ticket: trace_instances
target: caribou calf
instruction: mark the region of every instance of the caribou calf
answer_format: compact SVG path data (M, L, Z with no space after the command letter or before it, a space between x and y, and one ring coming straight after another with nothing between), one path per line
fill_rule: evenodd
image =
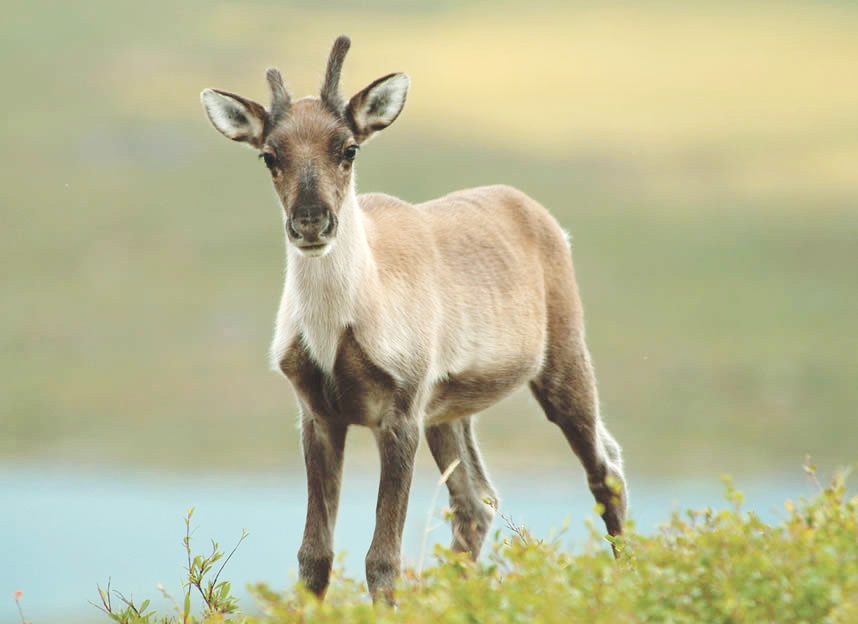
M374 537L365 560L369 592L389 599L400 568L401 539L421 426L440 471L460 460L447 482L453 514L453 549L477 557L494 513L484 499L496 496L480 457L472 426L473 416L527 383L550 421L557 423L586 470L590 490L604 509L602 516L611 536L622 533L626 500L620 448L599 417L596 381L584 337L582 311L567 239L554 218L536 201L508 186L489 186L460 191L415 206L385 194L356 194L353 169L359 147L400 116L410 81L404 73L386 74L346 101L339 93L340 72L351 41L342 35L332 47L320 96L293 101L277 69L267 70L271 108L225 90L205 89L200 96L209 120L224 136L257 149L269 171L282 207L287 251L286 276L271 352L273 365L289 379L299 400L308 491L306 527L298 555L300 579L321 598L328 587L346 433L350 424L370 427L377 441L381 464Z

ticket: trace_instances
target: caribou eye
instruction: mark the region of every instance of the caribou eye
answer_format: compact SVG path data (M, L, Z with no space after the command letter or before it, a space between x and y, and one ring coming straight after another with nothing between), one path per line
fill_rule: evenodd
M263 152L258 156L263 160L265 164L269 169L273 169L276 165L277 161L276 162L276 157L272 154L267 152Z
M352 161L355 159L359 146L357 145L351 145L346 148L343 155L343 159L347 161Z

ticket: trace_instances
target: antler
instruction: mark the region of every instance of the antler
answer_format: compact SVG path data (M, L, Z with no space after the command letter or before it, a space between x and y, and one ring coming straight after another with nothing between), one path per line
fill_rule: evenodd
M325 75L325 79L321 91L321 99L323 104L337 114L342 114L345 109L345 101L339 93L339 84L341 71L344 59L350 47L351 43L349 37L341 35L334 42L329 58Z
M271 90L271 103L269 117L269 123L271 127L277 124L287 113L291 103L291 97L283 82L280 72L275 68L269 68L266 73L266 77Z

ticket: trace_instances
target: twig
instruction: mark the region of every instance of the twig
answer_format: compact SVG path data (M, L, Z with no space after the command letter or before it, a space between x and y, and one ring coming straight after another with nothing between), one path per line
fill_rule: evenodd
M210 585L209 596L210 601L212 598L212 593L216 587L218 579L222 571L240 545L246 538L249 534L246 529L242 529L242 534L235 546L223 562Z
M22 624L29 624L26 619L23 613L21 603L21 599L23 592L19 590L14 593L13 596L14 597Z
M427 515L427 518L422 541L418 563L417 575L421 576L428 538L429 534L434 527L431 526L432 517L434 513L438 495L441 487L445 485L447 481L454 471L461 463L460 459L456 457L444 471L441 476L436 485Z
M97 590L103 606L100 606L93 602L89 601L95 607L109 615L112 615L112 608L110 598L110 590L111 578L109 577L106 591L104 590L97 584ZM19 612L20 610L20 604L19 606Z
M166 588L162 583L157 583L156 587L166 599L170 600L173 604L174 608L178 615L182 616L183 612L180 606L172 594L170 594Z
M817 487L819 492L821 492L825 490L824 486L821 484L816 475L817 470L817 466L811 463L811 459L810 455L806 455L803 467L804 470L809 476L814 485Z
M508 529L514 532L521 540L524 544L528 544L528 541L526 529L514 523L511 517L509 517L500 511L496 499L483 499L487 502L490 500L490 504L495 511L505 523Z

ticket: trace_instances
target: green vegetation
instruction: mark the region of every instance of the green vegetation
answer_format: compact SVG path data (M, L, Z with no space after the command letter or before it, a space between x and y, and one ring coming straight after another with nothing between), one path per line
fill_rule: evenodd
M215 565L224 557L215 544L210 555L193 557L187 533L188 577L181 606L174 600L176 613L167 615L147 611L148 601L138 604L110 592L100 591L102 607L115 621L125 624L242 622L248 624L299 622L364 623L375 622L444 623L593 622L763 622L852 623L858 618L858 496L847 497L845 470L810 500L786 501L784 521L772 527L741 508L743 496L725 478L728 509L717 511L710 509L674 513L658 535L644 537L632 529L614 542L620 554L616 562L604 546L603 536L591 525L590 537L577 554L567 553L558 536L545 542L514 525L512 537L501 539L497 532L489 555L476 564L441 548L436 553L438 563L420 574L407 570L396 593L397 609L369 604L364 585L337 575L323 604L299 587L280 593L261 585L252 589L263 615L245 617L239 613L228 583L219 580L223 565ZM205 606L200 617L191 615L191 595L201 595ZM815 481L815 467L805 467Z
M225 87L265 101L264 68L277 63L297 95L316 91L329 43L343 30L354 38L343 86L354 91L385 72L405 69L414 81L403 117L359 156L359 187L421 201L457 188L499 182L514 184L546 204L571 233L606 419L625 449L630 473L685 473L778 471L809 452L832 466L850 459L858 432L856 241L858 237L858 81L849 79L858 63L858 4L839 2L577 3L424 3L375 0L357 11L347 3L202 2L88 3L84 14L73 4L49 0L9 5L0 28L0 65L7 94L0 136L0 263L3 267L0 328L0 461L117 462L180 470L280 470L299 467L292 397L286 383L268 372L266 353L280 291L284 256L280 218L263 168L252 155L215 135L203 117L197 94L205 86ZM525 395L519 395L483 417L486 454L528 462L570 452L556 434ZM349 448L375 457L372 441Z

